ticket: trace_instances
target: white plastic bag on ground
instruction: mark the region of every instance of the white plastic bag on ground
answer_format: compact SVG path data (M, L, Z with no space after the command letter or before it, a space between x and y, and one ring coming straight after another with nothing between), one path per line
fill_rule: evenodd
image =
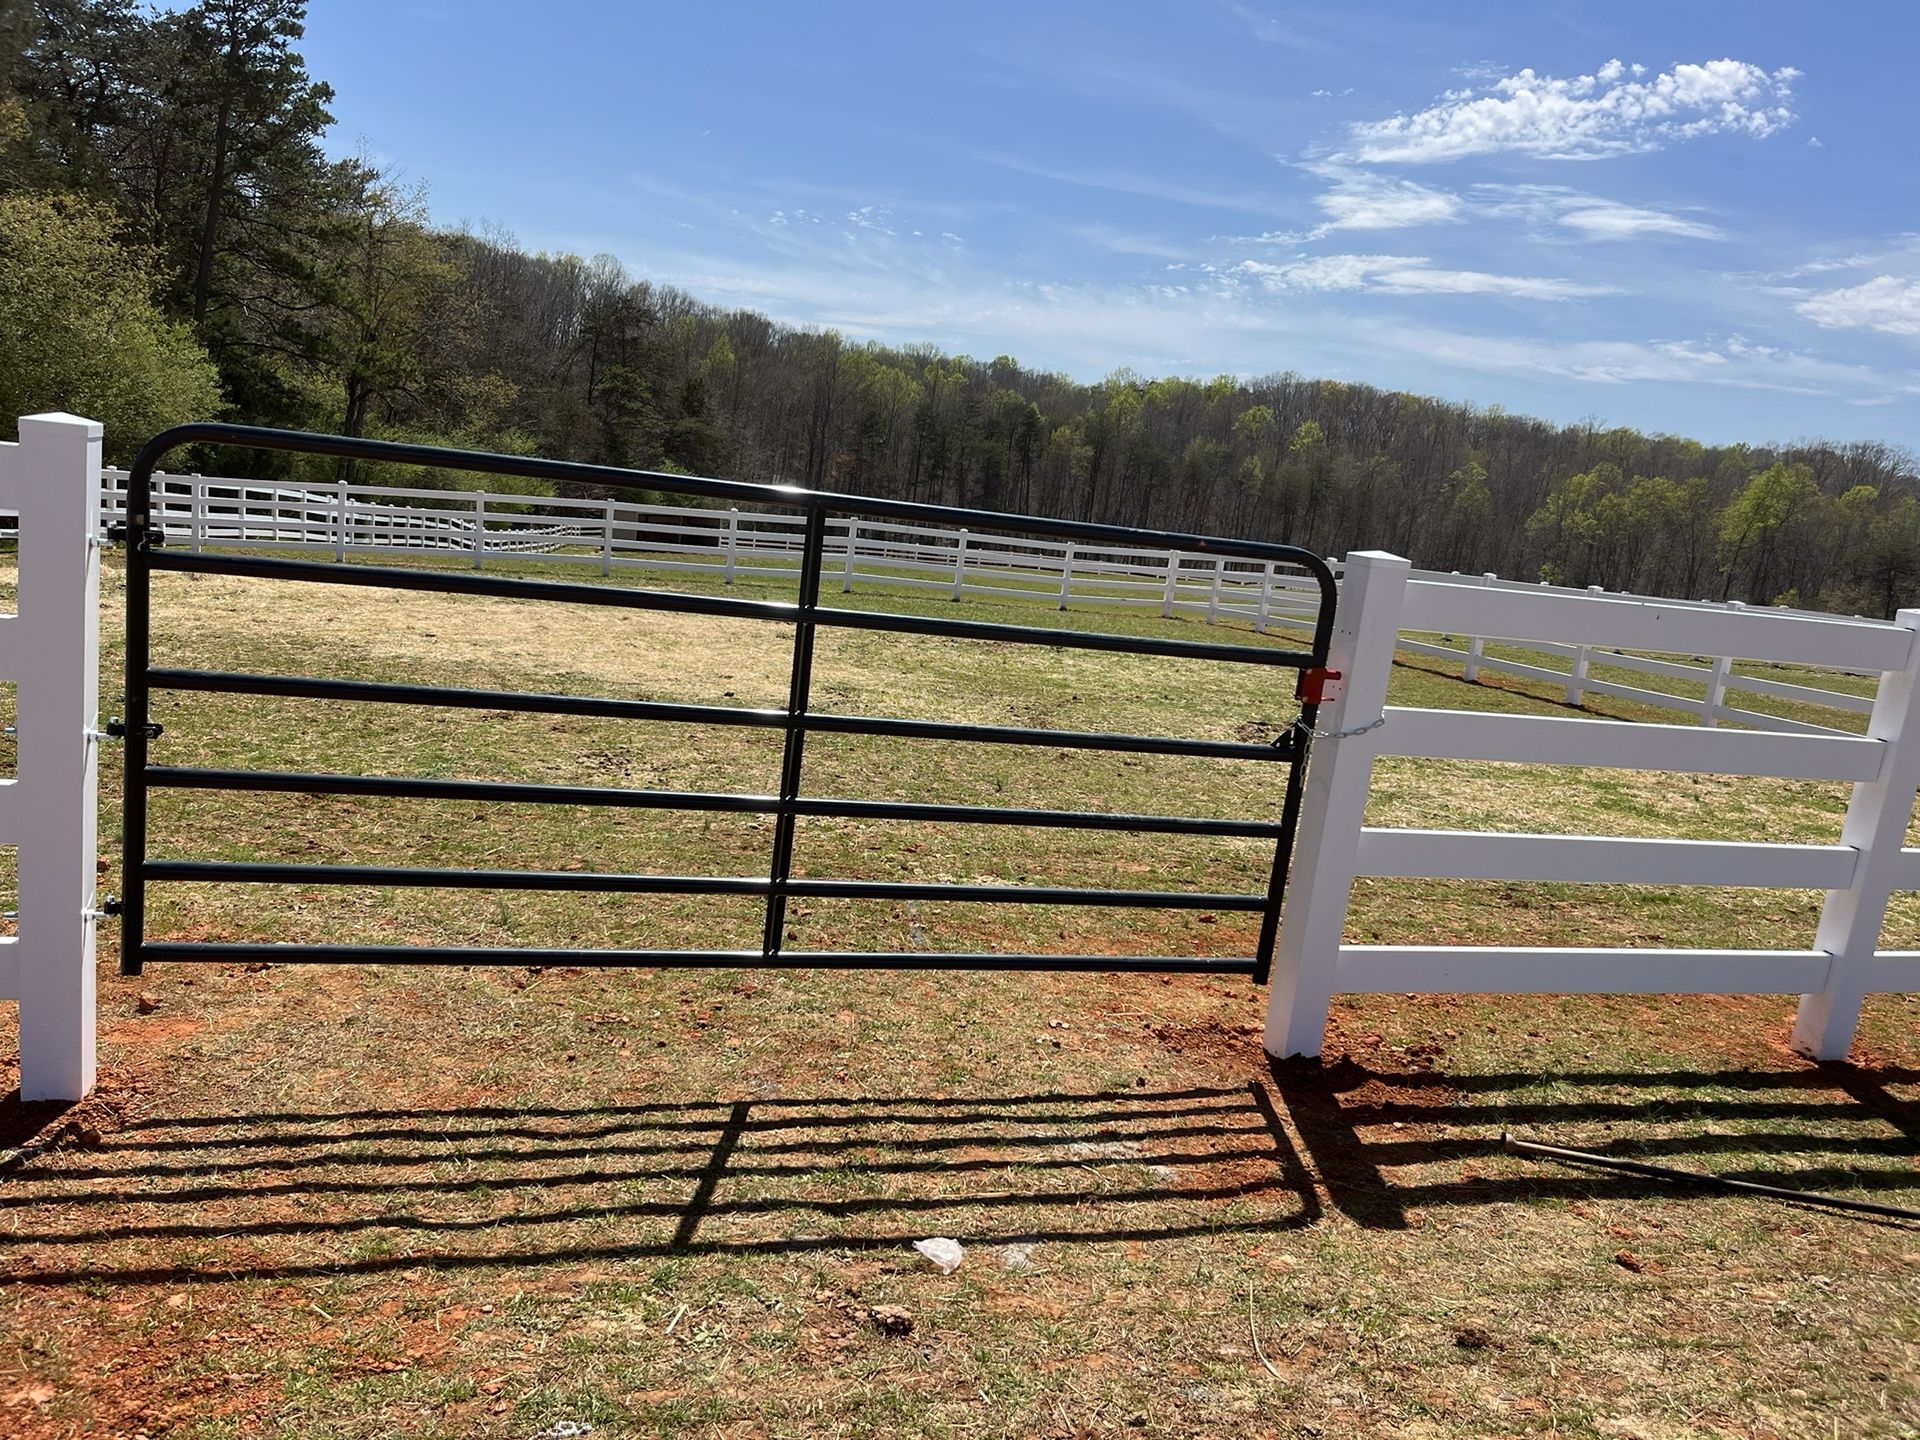
M943 1276L953 1274L962 1264L966 1255L963 1246L954 1239L942 1237L934 1237L914 1242L913 1248L937 1268Z

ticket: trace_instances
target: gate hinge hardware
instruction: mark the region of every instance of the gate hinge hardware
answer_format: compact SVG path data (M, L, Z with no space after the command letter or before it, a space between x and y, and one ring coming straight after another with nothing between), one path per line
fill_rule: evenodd
M99 908L99 913L105 916L118 916L122 913L123 907L121 900L116 896L110 894L101 901Z
M1301 670L1295 698L1304 704L1316 705L1338 699L1343 689L1343 679L1342 672L1324 667L1310 667Z
M115 521L106 526L106 540L109 545L120 546L127 544L129 534L129 524L124 521ZM151 527L147 530L143 544L145 548L165 547L166 539L164 527Z
M108 719L103 733L110 738L124 738L128 732L127 724L121 717L115 716ZM156 722L147 722L141 728L146 738L150 740L160 738L164 731L163 726Z

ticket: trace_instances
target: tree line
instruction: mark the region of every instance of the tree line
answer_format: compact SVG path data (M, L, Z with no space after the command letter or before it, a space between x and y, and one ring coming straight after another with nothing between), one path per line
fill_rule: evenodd
M1722 445L1589 423L1572 426L1281 370L1260 378L1147 377L1122 368L1091 384L1019 364L851 339L713 305L631 273L614 257L529 253L506 235L436 227L423 194L363 157L328 158L331 92L302 59L303 0L213 0L172 12L126 0L0 0L0 413L64 407L104 419L117 459L165 424L201 417L432 443L1289 542L1327 554L1384 547L1431 568L1698 598L1732 598L1883 615L1920 600L1920 480L1913 455L1882 443ZM334 479L340 462L248 453L200 457L209 472ZM356 478L460 483L376 466Z

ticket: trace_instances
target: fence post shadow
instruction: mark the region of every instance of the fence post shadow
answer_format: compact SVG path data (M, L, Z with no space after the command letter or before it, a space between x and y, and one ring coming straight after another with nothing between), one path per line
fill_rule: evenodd
M1412 1227L1407 1212L1346 1113L1339 1096L1358 1089L1371 1075L1348 1056L1329 1062L1309 1057L1277 1058L1267 1057L1273 1093L1281 1099L1313 1167L1303 1184L1311 1191L1316 1177L1333 1208L1368 1229L1406 1230Z

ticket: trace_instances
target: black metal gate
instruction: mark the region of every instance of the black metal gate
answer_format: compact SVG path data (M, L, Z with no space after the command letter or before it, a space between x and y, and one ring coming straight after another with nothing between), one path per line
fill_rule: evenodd
M136 975L147 961L524 965L1150 971L1243 974L1263 982L1269 973L1336 602L1333 574L1319 557L1295 547L391 443L203 422L166 431L142 448L130 472L125 529L127 584L125 767L121 974ZM192 553L167 546L153 515L152 474L164 454L187 444L213 444L659 491L804 512L798 603L247 554ZM152 667L149 583L155 570L437 592L775 621L795 627L788 701L780 710ZM778 795L763 795L178 767L150 763L154 691L281 697L755 727L784 732ZM1320 599L1309 649L1208 642L827 607L818 603L830 512L898 524L994 527L1093 545L1151 547L1297 567L1317 582ZM764 878L295 864L153 858L147 851L147 803L154 788L403 797L763 814L775 817L768 873ZM826 626L1206 660L1300 671L1298 722L1271 742L1175 738L823 713L808 708L816 630ZM663 950L210 942L151 939L144 933L148 887L156 882L386 886L737 896L765 901L760 950ZM813 732L1264 761L1278 766L1285 796L1278 821L813 797L803 791L805 742ZM1258 894L794 878L791 868L799 817L958 822L1272 839L1270 883ZM786 902L794 896L1218 910L1261 915L1256 953L1245 957L809 951L783 948Z

